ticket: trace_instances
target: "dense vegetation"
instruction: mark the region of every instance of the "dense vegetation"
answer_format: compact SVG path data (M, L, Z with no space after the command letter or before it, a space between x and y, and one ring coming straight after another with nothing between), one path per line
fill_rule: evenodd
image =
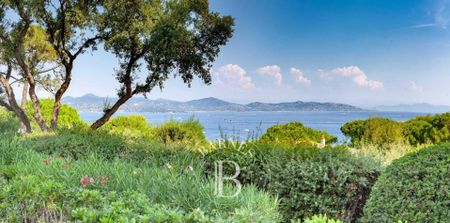
M302 124L298 122L291 122L286 124L276 125L271 127L267 129L266 133L263 134L259 140L262 144L269 144L286 146L290 147L301 146L313 146L321 141L322 137L324 137L327 143L333 143L337 141L337 138L323 131L316 130L306 127Z
M381 147L391 144L402 143L406 143L415 146L423 144L435 144L444 142L450 139L450 113L446 113L442 114L419 116L404 122L399 122L383 118L372 118L365 120L357 120L344 124L341 129L344 135L350 138L350 140L353 145L369 144L377 145Z
M444 222L450 220L450 190L449 186L450 178L450 147L449 143L424 149L416 153L410 154L400 159L393 162L380 177L373 188L371 195L364 209L365 215L361 222L393 222L398 219L408 222Z
M287 219L301 219L319 213L351 222L361 215L363 206L380 171L379 167L372 160L354 157L343 148L330 148L322 149L303 147L286 148L257 144L248 144L238 145L230 143L226 143L220 148L207 155L206 169L211 175L214 170L214 162L218 160L231 160L237 163L242 169L238 178L242 183L249 185L255 185L279 197L281 204L281 211ZM228 165L223 168L228 171L228 175L234 175L234 165Z
M274 127L256 141L237 142L228 140L208 143L204 136L203 127L194 119L178 122L172 120L164 124L153 126L141 116L117 117L96 132L84 125L71 125L49 133L17 134L17 120L11 113L0 110L0 187L0 219L7 222L40 221L111 222L290 222L326 223L353 222L379 222L414 221L441 222L448 219L448 188L449 144L420 150L395 161L384 170L379 163L368 157L355 156L344 146L330 146L320 149L310 145L288 141L290 137L301 137L318 141L325 133L309 129L298 123L291 123ZM215 173L217 161L233 161L241 168L237 179L243 184L241 193L235 197L222 197L215 194ZM238 187L231 181L224 181L224 195L234 194ZM271 143L264 138L276 134L292 144ZM224 175L231 176L237 171L232 163L224 162ZM78 114L61 112L69 115L60 119L72 124L79 119ZM428 117L429 122L442 123L443 118ZM376 121L389 123L392 121L380 119ZM392 122L390 128L394 128L398 123ZM372 124L370 130L376 130Z

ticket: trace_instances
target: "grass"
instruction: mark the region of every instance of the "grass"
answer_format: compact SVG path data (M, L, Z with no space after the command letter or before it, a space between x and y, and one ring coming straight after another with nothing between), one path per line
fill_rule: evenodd
M430 146L428 145L423 145L413 146L408 144L402 143L398 143L386 145L381 148L378 145L364 144L357 147L349 148L349 151L353 154L357 156L369 157L380 162L384 166L389 165L393 161L402 157L410 153L415 152L421 149Z
M0 154L1 172L8 178L31 175L43 179L50 179L62 184L66 188L81 188L80 179L84 176L92 177L98 181L98 177L109 177L108 183L104 186L99 185L87 186L91 189L103 191L114 191L119 192L134 191L147 195L152 202L188 211L199 209L213 216L218 216L224 219L238 214L260 218L267 222L276 222L280 218L277 208L277 200L265 193L257 190L252 186L244 187L238 197L219 197L214 194L214 181L205 177L198 165L186 165L186 158L181 152L179 156L172 156L171 161L163 165L157 162L134 162L118 158L106 159L97 154L93 153L82 159L67 158L54 155L42 154L26 148L29 144L27 139L9 134L3 134L0 141ZM234 194L235 188L230 185L224 185L225 194Z

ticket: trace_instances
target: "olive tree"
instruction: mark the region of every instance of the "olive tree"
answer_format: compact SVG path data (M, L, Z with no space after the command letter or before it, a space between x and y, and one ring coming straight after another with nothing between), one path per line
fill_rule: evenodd
M105 50L112 53L119 59L120 63L115 75L121 87L118 91L118 99L111 107L105 108L104 115L91 125L91 129L97 129L106 123L117 110L134 95L141 94L145 96L156 87L162 88L165 81L171 76L178 76L189 86L196 75L206 84L211 84L211 70L212 63L218 55L221 46L225 45L232 36L234 21L230 16L222 16L209 10L208 0L172 0L164 1L136 0L132 1L124 0L110 0L102 3L103 13L99 19L99 30L105 41ZM145 66L146 75L140 76L140 69Z

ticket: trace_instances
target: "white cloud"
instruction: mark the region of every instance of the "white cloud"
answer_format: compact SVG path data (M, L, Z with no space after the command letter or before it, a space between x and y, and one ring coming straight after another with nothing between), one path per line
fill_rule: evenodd
M216 72L215 71L215 75L217 79L216 83L224 85L231 86L248 90L255 89L255 85L252 81L251 77L247 76L246 71L242 68L239 66L235 64L228 64L226 65L218 68Z
M257 69L256 72L257 73L263 75L267 75L273 78L275 84L281 86L282 84L282 76L280 67L277 65L272 65L268 66L265 66Z
M373 80L369 80L367 76L364 71L363 71L357 66L348 66L346 67L342 67L333 69L331 72L333 74L340 75L346 77L351 77L354 83L361 87L367 87L371 89L382 89L384 86L382 82Z
M297 68L291 67L290 69L290 73L294 76L296 84L297 83L302 84L307 86L311 85L311 80L304 76L302 71L301 70Z
M421 93L423 92L423 87L419 85L414 81L410 81L409 85L409 89L412 91L413 91Z

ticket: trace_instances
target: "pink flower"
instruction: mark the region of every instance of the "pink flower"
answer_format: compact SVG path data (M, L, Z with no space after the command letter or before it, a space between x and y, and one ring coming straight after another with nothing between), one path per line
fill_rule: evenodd
M95 182L93 178L91 178L86 175L87 176L85 176L80 179L80 183L81 183L83 188L86 188L88 184L93 184Z

